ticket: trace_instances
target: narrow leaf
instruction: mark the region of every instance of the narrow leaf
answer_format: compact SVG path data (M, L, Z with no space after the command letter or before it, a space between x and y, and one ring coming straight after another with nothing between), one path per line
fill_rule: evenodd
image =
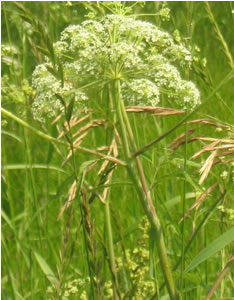
M50 54L50 57L52 61L53 65L55 65L55 55L54 51L53 44L52 40L51 40L49 35L46 35L45 38L46 44Z
M169 200L165 202L165 207L169 210L173 208L173 207L181 202L181 195L177 195L179 196L176 196ZM192 192L191 193L187 193L185 197L185 199L191 199L196 197L196 193Z
M43 54L48 57L49 55L49 51L46 49L39 46L36 46L37 50L41 52Z
M51 143L49 143L48 151L47 156L47 164L48 166L50 162L51 162L54 151L54 145ZM52 126L52 129L51 136L56 137L57 131L57 130L56 126Z
M14 2L14 6L15 4L19 10L21 10L22 13L27 14L28 11L26 9L22 4L18 2Z
M11 220L10 219L4 211L5 210L1 209L1 215L2 219L4 219L6 223L7 223L10 227L14 232L14 227Z
M46 36L44 28L44 27L38 20L37 26L37 30L40 34L42 40L46 43Z
M54 76L57 78L58 75L57 74L55 70L49 66L46 66L48 71Z
M28 16L24 15L20 15L23 20L31 24L33 23L33 20Z
M70 102L67 108L66 118L67 122L70 122L70 118L71 120L74 105L75 97L73 97Z
M34 253L36 259L42 270L46 276L49 281L50 281L52 285L58 285L58 281L55 275L49 266L44 259L44 258L41 257L41 255L39 255L35 250Z
M61 85L63 89L64 86L64 79L63 64L60 62L58 62L58 74L60 81L61 79Z
M55 95L60 101L63 106L64 106L64 107L66 111L66 104L64 100L59 94L55 94Z
M234 240L234 227L231 228L231 229L223 234L215 240L199 253L192 261L189 266L185 269L184 273L186 273L193 269L201 263L203 262L219 251L227 245L233 242Z
M48 169L58 171L63 173L67 173L64 170L56 166L45 164L31 164L33 165L27 164L10 164L2 166L3 170L15 170L32 169Z
M15 134L4 130L1 130L1 134L4 134L11 137L16 140L20 142L21 143L23 143L22 139Z

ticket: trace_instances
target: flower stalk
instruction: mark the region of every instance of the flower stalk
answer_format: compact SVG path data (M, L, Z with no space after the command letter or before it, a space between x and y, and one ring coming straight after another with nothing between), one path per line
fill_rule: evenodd
M114 298L115 300L119 300L118 291L118 284L116 268L115 257L114 252L113 241L111 225L110 211L109 202L109 195L106 199L105 204L105 216L107 232L108 240L108 244L110 260L111 267L112 271L113 281L113 292Z
M171 300L179 299L178 297L171 271L169 264L161 226L159 219L154 208L152 200L150 191L147 185L145 177L143 168L139 157L135 157L135 162L131 159L130 146L133 151L137 150L131 126L126 113L124 104L121 98L121 92L120 81L117 79L114 84L113 90L112 90L115 108L116 108L117 116L120 125L121 131L121 137L123 146L124 156L128 173L132 180L135 186L143 207L146 215L150 222L152 228L155 234L155 240L160 262L161 267L168 291ZM138 172L138 176L136 175Z

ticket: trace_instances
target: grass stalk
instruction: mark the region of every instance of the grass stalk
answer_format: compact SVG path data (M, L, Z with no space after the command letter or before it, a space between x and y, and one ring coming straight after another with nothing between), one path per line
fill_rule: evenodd
M124 104L121 98L120 81L116 80L114 85L113 96L115 106L119 123L120 123L122 140L124 150L124 154L125 160L127 164L127 169L128 173L132 180L135 186L145 212L155 234L155 240L158 253L162 270L168 291L171 299L173 300L178 298L171 270L169 264L165 246L164 241L162 229L160 222L153 205L150 191L147 186L146 180L144 175L144 171L139 157L135 157L136 167L133 165L133 161L131 161L129 142L130 141L133 151L136 151L136 147L130 123L127 116L125 109ZM138 173L140 180L137 178L139 177L135 174Z
M26 122L7 110L3 108L1 108L1 113L6 116L12 119L24 127L35 133L37 135L46 140L50 142L55 142L53 143L58 144L66 146L66 147L69 146L69 143L67 143L51 136L46 134L43 132L31 126ZM104 154L94 150L79 146L75 145L73 145L73 148L76 149L80 150L80 151L88 153L116 163L123 166L127 165L124 162L117 159L111 156L107 155Z
M205 1L204 3L210 20L213 24L215 28L218 38L220 41L224 49L224 52L226 56L228 59L229 64L232 69L234 66L233 59L230 51L229 50L228 46L220 30L217 22L216 21L211 9L208 1Z
M108 246L109 250L110 263L112 271L113 279L113 291L114 299L117 300L119 299L118 292L118 286L117 275L115 259L113 243L112 229L111 224L110 212L109 199L109 195L108 195L105 202L105 218L107 233Z
M191 236L184 249L184 255L187 253L196 237L203 227L215 209L224 197L226 194L226 189L209 209L199 224L196 229ZM182 256L181 256L176 263L172 270L174 273L180 265L182 261ZM161 285L160 290L165 286L166 282L165 282Z
M184 218L181 225L181 233L182 237L181 250L181 260L180 279L180 289L183 291L185 287L184 284L184 280L183 273L185 266L185 250L184 252L185 246L185 218ZM188 133L188 126L186 121L185 128L185 140L184 159L184 174L186 174L187 170L187 149ZM182 216L186 215L185 214L185 205L187 189L187 182L188 181L184 180L183 188L182 207ZM186 298L184 296L182 292L182 299Z

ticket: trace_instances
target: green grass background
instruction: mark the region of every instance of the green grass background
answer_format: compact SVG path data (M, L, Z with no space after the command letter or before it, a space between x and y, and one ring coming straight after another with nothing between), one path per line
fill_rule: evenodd
M88 276L87 263L83 233L80 227L80 219L79 198L74 202L72 211L66 211L61 219L57 220L58 215L67 198L67 193L74 179L69 165L61 166L62 160L50 143L37 136L12 120L2 115L2 299L46 299L45 293L50 283L35 255L36 252L42 257L62 284L74 278L82 278ZM191 235L194 213L185 222L183 235L178 222L182 216L182 200L186 193L199 192L198 182L199 178L198 169L187 164L186 178L183 163L175 163L175 158L190 160L192 155L201 149L202 145L199 141L186 146L186 157L184 145L173 152L168 148L168 144L176 137L185 131L185 126L180 127L141 156L147 180L152 187L154 203L164 229L165 240L172 267L181 254L182 236L187 242ZM38 122L34 121L30 110L33 99L30 87L32 73L36 65L43 61L43 56L30 45L40 43L38 36L30 31L20 16L21 12L14 2L1 2L2 25L2 44L16 47L17 53L8 55L8 63L2 58L2 106L30 124L56 138L58 133L48 120L43 129ZM176 28L187 45L195 52L195 44L200 48L199 59L207 58L207 66L192 68L187 75L199 87L202 102L213 91L231 70L230 61L206 9L204 2L166 2L171 11L171 20L163 23L159 17L151 16L139 17L153 23L173 34ZM120 230L123 236L122 242L126 249L134 249L136 240L142 238L137 226L144 214L133 187L124 169L120 167L114 172L110 197L113 214L112 219L115 252L116 256L121 256ZM81 23L89 11L87 3L73 2L71 7L64 2L36 2L20 2L35 18L43 23L52 41L58 40L61 32L67 25ZM183 299L204 299L219 274L232 254L234 244L230 244L185 275L185 286L183 292ZM165 117L158 117L141 114L129 117L133 126L138 148L142 147L175 125L183 117L179 116ZM234 114L233 81L229 80L193 118L203 118L211 116L222 122L233 126ZM216 209L197 236L185 257L185 268L199 252L233 225L233 221L225 214ZM198 211L196 225L202 219L211 206L220 196L222 189L228 189L223 204L228 208L233 208L233 182L225 183L219 175L230 167L221 165L215 168L203 185L205 189L218 180L219 186L205 201ZM233 54L234 40L233 29L234 19L232 2L209 2L210 7L231 55ZM234 299L233 278L233 271L228 273L216 291L214 299ZM103 128L95 128L83 142L83 146L93 149L105 145L106 133ZM104 220L104 208L96 199L90 207L92 218L105 239ZM199 124L192 127L196 129L196 135L204 135L217 138L228 136L226 131L218 132L211 126ZM148 1L142 7L139 2L134 9L134 13L145 14L155 13L162 3ZM100 243L97 252L102 265L105 280L110 278L107 265ZM78 167L95 157L78 152L75 156ZM99 100L96 94L93 105L97 116L105 119L105 113L95 102ZM99 181L97 173L93 172L86 178L95 186ZM157 266L156 285L160 286L163 281ZM181 199L174 206L164 206L169 201L176 198ZM195 198L185 200L185 208L189 209ZM68 241L64 242L71 213L72 218L69 228ZM208 156L202 156L194 162L200 163ZM62 156L66 158L66 149L61 147ZM180 277L179 271L174 275L178 283ZM161 297L166 294L166 290L162 290ZM152 255L157 262L157 253ZM44 165L43 169L35 165Z

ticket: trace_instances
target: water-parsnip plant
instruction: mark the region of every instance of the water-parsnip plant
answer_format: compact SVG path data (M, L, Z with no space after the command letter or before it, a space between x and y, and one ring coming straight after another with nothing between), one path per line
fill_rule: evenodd
M200 2L120 1L3 1L1 5L2 17L2 45L1 49L2 73L2 124L1 207L2 229L2 297L8 299L87 300L200 299L223 299L233 296L233 208L234 161L232 80L234 75L232 51L233 35L226 28L233 26L233 11L229 2L217 3Z
M38 65L33 74L33 86L37 93L32 107L34 118L43 122L46 117L55 117L59 114L66 113L70 109L70 113L77 114L80 109L87 109L91 106L93 95L100 90L105 91L110 105L116 113L116 117L113 117L114 123L120 127L120 137L123 148L123 155L128 173L137 191L146 215L150 221L154 234L161 266L169 294L171 299L177 299L177 294L171 270L169 264L163 237L163 232L145 177L143 168L139 157L131 158L132 153L137 151L137 147L130 123L125 108L125 104L145 106L157 106L162 94L169 102L174 102L184 109L191 110L201 102L199 92L193 83L182 78L180 74L184 68L189 68L192 62L191 53L181 44L175 42L171 36L154 25L134 18L121 15L110 14L96 20L87 20L78 25L70 25L62 32L60 40L53 44L53 59L47 59L45 63ZM117 292L114 298L118 299Z

